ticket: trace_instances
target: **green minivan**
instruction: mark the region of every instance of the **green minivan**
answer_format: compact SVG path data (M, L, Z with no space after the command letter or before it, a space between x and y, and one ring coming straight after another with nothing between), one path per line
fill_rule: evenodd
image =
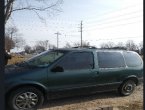
M67 49L58 49L50 50L46 51L27 60L23 62L12 65L7 65L5 68L5 80L6 100L9 107L13 110L30 110L35 109L42 105L45 99L51 99L70 96L75 95L98 92L111 91L118 91L120 95L127 96L133 93L136 86L140 84L143 80L143 63L142 59L136 52L124 50L110 49L106 49L72 48Z

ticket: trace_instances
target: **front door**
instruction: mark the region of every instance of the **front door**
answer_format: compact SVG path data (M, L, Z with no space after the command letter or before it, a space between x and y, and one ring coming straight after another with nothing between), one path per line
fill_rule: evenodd
M94 84L95 82L95 81L91 73L93 72L94 68L94 56L92 52L72 52L62 58L62 59L52 66L52 67L48 73L48 86L49 90L53 91L70 90L77 88L81 88L90 86ZM61 70L63 67L63 71L53 72L52 73L51 69L55 67L61 67Z

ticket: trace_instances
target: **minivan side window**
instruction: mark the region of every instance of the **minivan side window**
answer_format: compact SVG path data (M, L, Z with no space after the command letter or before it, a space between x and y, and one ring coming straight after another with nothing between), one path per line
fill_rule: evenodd
M76 53L72 53L67 56L58 63L57 65L63 67L64 70L75 70L88 69L92 69L94 65L93 57L93 53L89 52L74 52Z
M98 58L98 62L99 68L114 68L125 67L125 64L123 56L120 52L97 52Z
M138 66L142 64L142 60L141 59L136 53L132 52L124 52L124 56L127 66L131 67Z
M29 66L44 67L48 66L61 57L66 53L62 52L56 51L51 51L47 52L48 51L44 52L41 54L39 54L39 55L32 58L27 61L27 63Z

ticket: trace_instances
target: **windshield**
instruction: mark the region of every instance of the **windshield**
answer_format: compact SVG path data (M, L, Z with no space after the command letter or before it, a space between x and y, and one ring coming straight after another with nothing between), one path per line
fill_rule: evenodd
M40 67L44 67L48 66L56 60L63 56L64 54L64 52L56 51L46 51L48 52L44 52L32 58L25 62L27 65L32 66Z

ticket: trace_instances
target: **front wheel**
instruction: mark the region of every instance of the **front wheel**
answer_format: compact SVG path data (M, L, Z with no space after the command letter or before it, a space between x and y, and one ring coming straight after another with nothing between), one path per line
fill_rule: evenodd
M126 81L122 84L121 85L118 90L119 90L120 95L127 96L131 94L132 94L135 89L136 85L134 81L132 80L128 80Z
M37 109L37 107L41 106L44 100L44 96L43 96L42 92L37 89L33 87L22 87L24 88L20 88L12 92L11 93L8 100L9 107L13 110L33 110Z

